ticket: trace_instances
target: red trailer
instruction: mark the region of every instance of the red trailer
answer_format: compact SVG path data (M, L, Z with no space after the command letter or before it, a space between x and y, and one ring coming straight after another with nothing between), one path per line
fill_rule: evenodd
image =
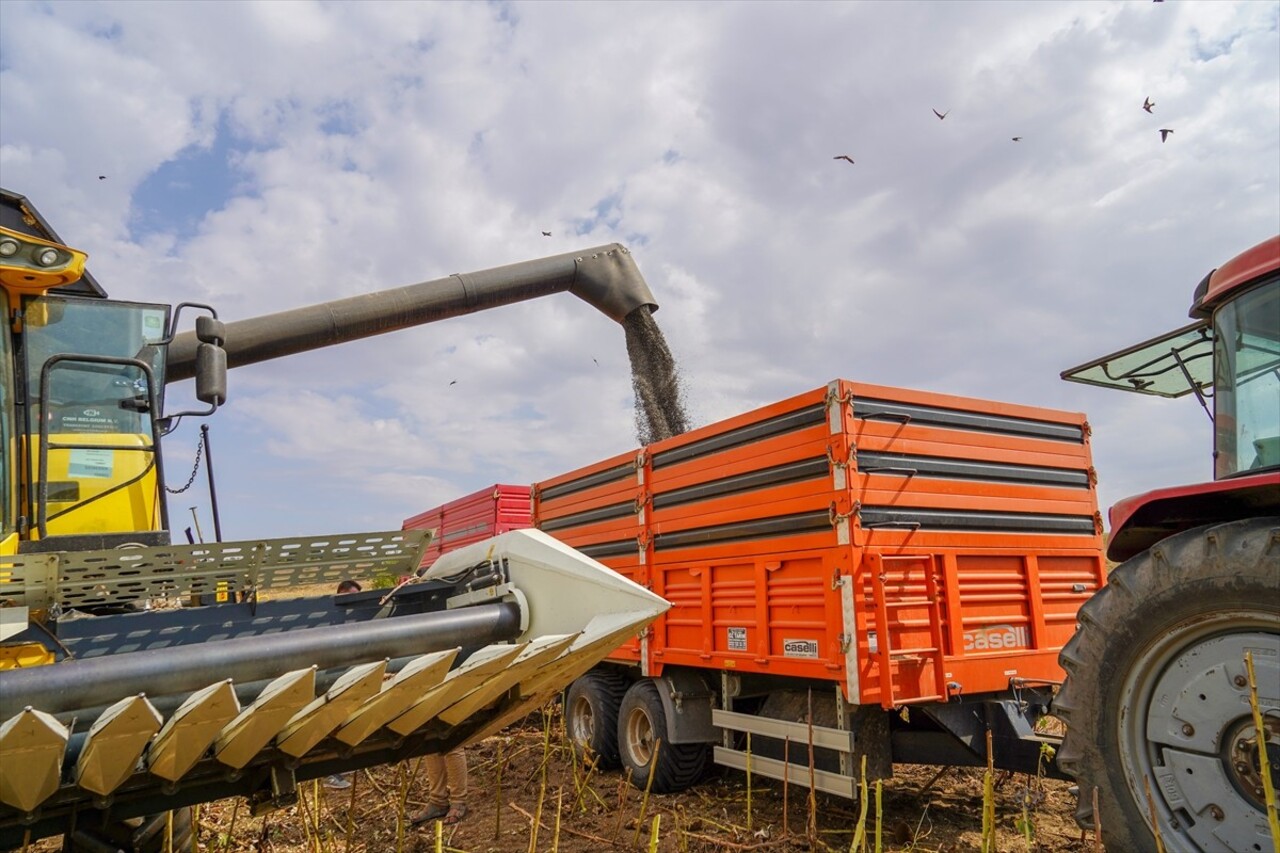
M496 484L408 518L401 524L404 530L430 529L436 532L423 555L422 566L428 566L444 553L513 530L531 527L531 504L529 487L503 484Z

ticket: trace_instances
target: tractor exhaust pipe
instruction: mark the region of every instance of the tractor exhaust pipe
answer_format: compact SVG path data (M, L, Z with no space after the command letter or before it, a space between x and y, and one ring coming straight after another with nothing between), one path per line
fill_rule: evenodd
M627 248L615 243L589 249L463 274L258 317L226 323L227 367L236 367L343 343L564 291L575 294L620 324L636 309L646 305L655 311L658 306ZM169 347L166 381L174 382L194 377L198 342L193 332L177 335Z

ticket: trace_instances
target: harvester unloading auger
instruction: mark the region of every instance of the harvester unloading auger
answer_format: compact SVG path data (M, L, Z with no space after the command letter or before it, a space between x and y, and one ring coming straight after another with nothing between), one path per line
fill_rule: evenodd
M6 293L8 327L0 343L0 850L63 832L67 849L159 849L159 822L142 817L240 794L261 810L289 803L304 780L443 750L486 736L543 703L669 607L662 599L537 531L516 531L450 554L415 577L427 539L420 530L245 542L170 545L159 439L177 416L210 414L225 401L225 369L566 290L577 294L616 320L656 307L627 250L616 244L223 325L209 307L112 302L84 269L84 255L66 247L25 198L0 190L0 283ZM258 597L264 589L412 575L395 589L303 598ZM193 377L205 412L165 412L164 383ZM183 308L199 309L195 334L174 333Z

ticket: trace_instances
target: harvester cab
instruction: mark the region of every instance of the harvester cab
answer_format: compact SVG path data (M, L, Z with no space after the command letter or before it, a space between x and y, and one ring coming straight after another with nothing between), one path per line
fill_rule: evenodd
M420 570L430 531L393 531L240 542L170 543L161 439L183 416L212 414L226 399L227 368L567 290L618 320L654 302L625 249L616 244L224 325L210 306L153 304L111 300L85 268L85 253L67 247L25 197L0 190L0 277L7 317L0 345L0 850L62 832L66 850L154 849L154 814L178 813L174 850L190 836L189 805L241 794L259 811L293 802L298 782L447 749L482 737L541 705L668 607L664 600L537 531L510 531ZM194 377L202 410L166 412L165 384ZM332 592L342 579L364 580L367 593L335 597ZM384 578L403 580L391 589L368 589Z
M206 306L151 304L110 300L91 278L85 281L85 254L65 246L27 199L0 190L4 225L0 226L0 282L7 299L7 331L0 339L0 433L16 452L5 454L3 504L4 553L115 547L124 544L167 545L169 524L163 493L163 458L159 451L159 436L185 414L211 414L226 398L225 359L216 314ZM205 411L162 416L167 350L184 307L204 310L197 324L201 353L196 395L209 406Z

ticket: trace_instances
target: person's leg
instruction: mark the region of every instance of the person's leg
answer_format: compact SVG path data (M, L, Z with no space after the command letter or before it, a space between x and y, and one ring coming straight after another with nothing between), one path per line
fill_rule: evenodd
M468 770L465 752L461 747L451 751L444 756L443 761L448 781L448 803L453 804L465 804L468 796Z
M424 766L428 782L428 805L447 806L450 800L448 791L450 780L445 757L439 754L428 754L423 756Z
M448 814L450 798L448 789L450 781L445 758L438 754L428 754L423 756L424 768L427 775L428 787L428 803L426 808L410 816L411 824L417 824L432 820L442 819Z
M463 819L467 815L468 775L465 751L461 748L456 748L445 755L443 760L445 765L448 779L448 793L449 805L448 812L443 821L447 824L455 824Z

